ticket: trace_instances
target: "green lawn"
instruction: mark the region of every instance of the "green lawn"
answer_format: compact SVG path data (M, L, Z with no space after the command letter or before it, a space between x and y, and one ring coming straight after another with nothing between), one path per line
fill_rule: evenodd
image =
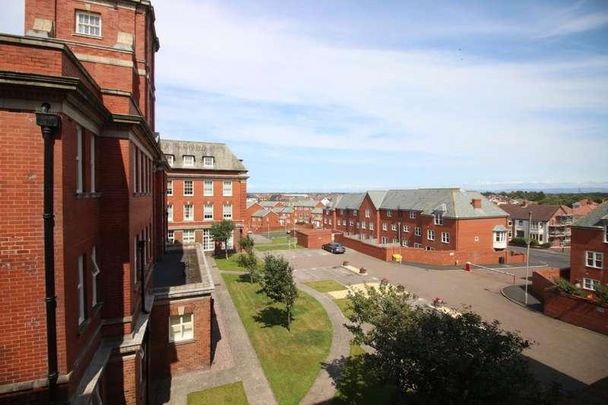
M344 285L334 280L320 280L303 283L320 292L325 292L345 290L346 288Z
M238 383L229 384L200 391L188 394L187 399L187 404L190 405L225 404L240 405L246 405L249 403L244 390L242 382L236 382Z
M215 261L218 268L223 271L238 271L242 272L246 270L238 265L237 260L238 256L239 255L235 254L230 256L226 260L223 256L215 257Z
M222 275L271 386L276 398L280 404L297 404L308 391L318 374L321 364L327 357L331 343L332 327L325 310L315 299L300 291L294 310L294 319L289 332L284 325L285 316L283 305L269 305L270 300L263 294L258 292L261 286L249 283L247 277L226 273Z
M349 298L344 298L340 299L334 299L334 301L338 307L339 307L343 314L347 317L352 314L351 302Z
M296 244L297 239L289 236L277 236L275 237L271 237L271 243L260 244L256 244L255 249L261 252L276 250L285 250L291 248L302 248L302 246Z

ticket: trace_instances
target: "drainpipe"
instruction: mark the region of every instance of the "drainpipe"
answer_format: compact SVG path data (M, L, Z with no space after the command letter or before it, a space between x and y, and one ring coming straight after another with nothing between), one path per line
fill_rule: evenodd
M54 165L54 136L60 126L60 118L58 114L49 113L50 104L45 102L36 113L36 124L40 126L44 140L44 212L43 216L44 222L44 253L46 318L47 340L48 382L49 403L54 402L56 397L56 387L58 376L57 351L56 316L55 276L54 259L54 203L53 199L54 177L53 169Z

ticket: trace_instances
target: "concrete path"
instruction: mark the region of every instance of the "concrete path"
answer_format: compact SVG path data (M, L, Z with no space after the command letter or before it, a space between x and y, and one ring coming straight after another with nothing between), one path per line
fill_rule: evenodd
M215 291L214 295L217 318L220 324L221 342L227 343L229 347L221 350L219 344L215 355L221 357L219 364L213 364L211 370L195 373L191 373L173 378L168 388L170 397L169 404L185 404L188 393L235 382L242 381L248 400L250 404L272 405L277 403L244 327L223 280L212 258L206 257L207 265L211 267L211 273L215 283Z
M312 404L327 403L334 398L336 391L336 382L340 378L345 361L350 353L350 342L353 337L343 324L347 321L339 308L327 294L319 292L306 285L297 282L297 287L317 300L325 309L331 322L333 330L332 341L329 354L316 380L307 394L300 403L304 405Z

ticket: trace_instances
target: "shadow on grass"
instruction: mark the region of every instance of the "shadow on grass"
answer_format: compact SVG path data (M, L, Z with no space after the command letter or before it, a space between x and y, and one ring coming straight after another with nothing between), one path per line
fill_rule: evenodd
M287 322L287 315L286 310L270 306L263 309L258 312L258 314L254 315L253 318L256 322L260 323L264 328L276 326L288 327ZM293 316L292 319L293 322Z

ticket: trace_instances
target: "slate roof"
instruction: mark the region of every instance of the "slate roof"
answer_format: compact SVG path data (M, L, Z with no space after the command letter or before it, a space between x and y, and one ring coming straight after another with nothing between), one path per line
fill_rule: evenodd
M314 207L316 204L317 203L313 200L298 200L292 203L292 205L296 207L301 207L314 208Z
M359 209L362 202L365 196L365 193L348 193L350 194L345 194L338 197L331 207L333 209Z
M525 207L519 205L505 204L500 206L505 211L509 214L512 219L521 220L528 220L530 211L532 213L532 221L549 221L561 207L558 205L528 205Z
M258 202L262 207L266 208L270 208L275 207L278 203L278 201L261 201L259 202Z
M220 143L203 142L161 139L160 144L162 152L166 155L174 155L174 163L172 167L175 169L192 169L221 171L237 171L246 172L247 170L243 164L232 152L226 144ZM194 166L184 167L182 155L192 155L195 157ZM210 156L214 157L214 168L209 168L203 167L203 156Z
M323 208L315 208L311 210L311 213L314 214L322 214L323 212Z
M252 217L259 217L263 218L264 217L273 211L264 208L264 209L259 210L253 214L252 213Z
M575 222L572 226L577 227L584 227L591 228L602 227L603 225L608 224L608 202L604 202L604 203L600 205L594 210L582 218Z

